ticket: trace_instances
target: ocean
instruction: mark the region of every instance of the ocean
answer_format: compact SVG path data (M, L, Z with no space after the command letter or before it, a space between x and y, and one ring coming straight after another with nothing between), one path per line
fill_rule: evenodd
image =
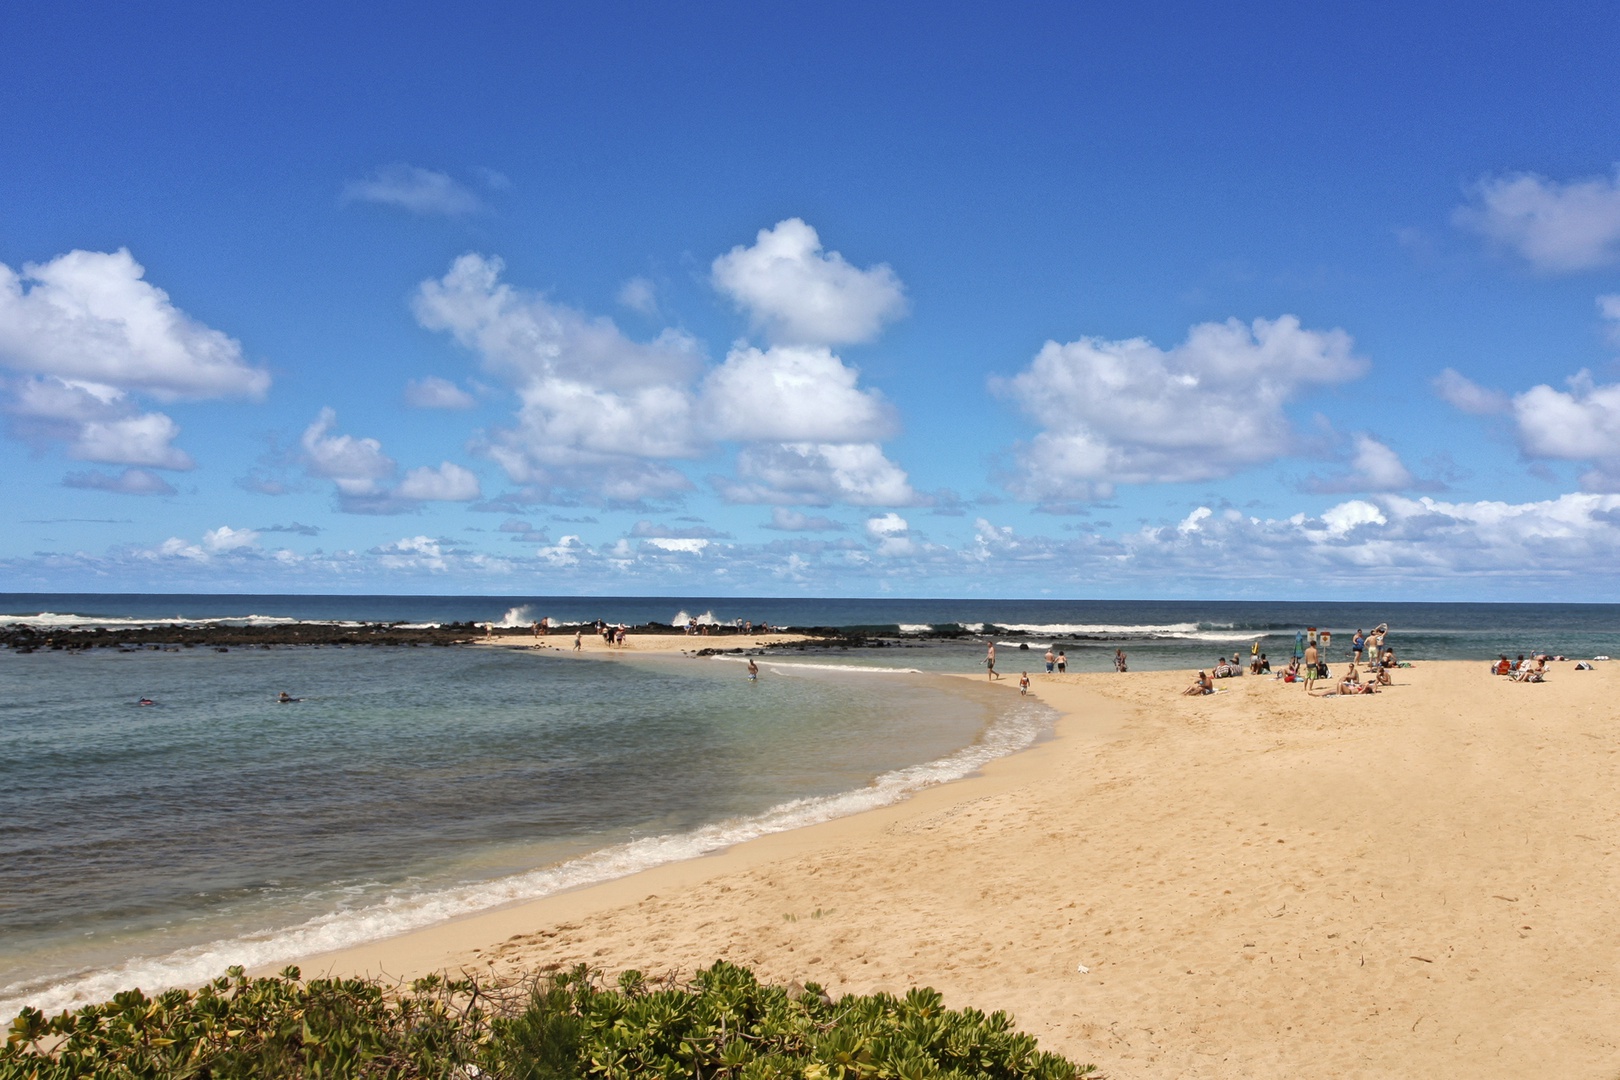
M647 657L604 662L514 649L314 647L0 653L0 1016L30 1003L53 1011L137 985L149 990L204 980L231 964L269 965L709 852L750 838L894 802L921 788L960 777L1041 737L1053 719L1044 705L939 673L981 671L985 640L999 641L1002 671L1034 670L1046 646L1063 647L1073 671L1111 670L1115 648L1127 651L1133 669L1200 667L1253 643L1281 658L1307 625L1330 630L1345 647L1353 630L1387 622L1402 660L1478 658L1543 651L1582 657L1620 652L1620 606L750 599L0 594L0 622L43 626L272 621L493 622L741 622L840 627L885 635L882 647L773 654L756 684L734 658ZM284 689L302 701L275 704Z

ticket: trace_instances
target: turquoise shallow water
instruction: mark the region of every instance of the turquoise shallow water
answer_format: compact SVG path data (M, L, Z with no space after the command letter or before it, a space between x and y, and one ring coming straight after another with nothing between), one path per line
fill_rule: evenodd
M148 988L207 977L231 963L272 963L724 847L742 839L893 801L918 787L967 774L988 758L1030 743L1050 718L1037 704L924 675L774 663L756 684L733 662L681 658L599 661L499 649L272 648L262 649L0 654L0 1012L31 1002L53 1009L135 984ZM303 699L290 706L272 701L282 689Z

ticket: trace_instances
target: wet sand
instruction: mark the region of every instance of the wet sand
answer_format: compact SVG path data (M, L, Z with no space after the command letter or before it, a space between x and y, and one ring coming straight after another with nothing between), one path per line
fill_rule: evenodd
M1557 663L1546 685L1516 685L1488 675L1483 663L1426 663L1399 673L1397 686L1374 697L1315 699L1270 678L1227 679L1214 697L1181 698L1187 673L1035 676L1035 692L1062 712L1056 739L896 806L748 843L719 854L303 962L304 970L408 976L437 969L524 970L583 962L608 970L689 971L724 956L778 982L817 980L834 993L932 984L954 1005L1007 1010L1045 1045L1122 1078L1468 1077L1519 1073L1590 1079L1620 1075L1620 806L1620 663L1581 673Z

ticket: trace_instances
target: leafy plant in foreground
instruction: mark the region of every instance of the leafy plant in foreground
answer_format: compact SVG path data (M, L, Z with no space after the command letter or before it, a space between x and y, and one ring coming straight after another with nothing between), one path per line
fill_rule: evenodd
M610 988L584 966L511 983L432 977L413 983L408 992L367 980L303 980L295 967L274 978L249 979L239 967L197 991L171 991L152 999L135 990L52 1019L32 1009L18 1017L0 1059L0 1080L64 1080L75 1077L223 1080L230 1078L443 1078L447 1080L629 1080L649 1077L724 1080L1075 1080L1094 1071L1038 1049L1034 1038L1016 1031L1006 1014L947 1010L933 989L832 999L813 983L800 990L761 985L749 970L721 961L682 984L671 979L653 983L631 970Z

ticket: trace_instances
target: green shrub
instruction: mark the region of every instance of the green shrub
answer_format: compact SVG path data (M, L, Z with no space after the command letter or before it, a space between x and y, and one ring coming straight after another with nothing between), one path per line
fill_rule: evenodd
M1014 1030L1006 1014L947 1010L933 989L832 999L813 983L800 990L761 985L749 970L720 961L687 984L648 981L637 972L625 972L611 989L584 967L509 984L424 978L405 991L366 980L302 980L296 967L275 978L249 979L239 967L195 992L175 990L151 999L136 990L49 1020L35 1009L18 1016L0 1059L0 1080L65 1080L79 1077L221 1080L229 1078L443 1078L447 1080L623 1080L658 1077L704 1080L1075 1080L1094 1071L1038 1049L1034 1038Z

